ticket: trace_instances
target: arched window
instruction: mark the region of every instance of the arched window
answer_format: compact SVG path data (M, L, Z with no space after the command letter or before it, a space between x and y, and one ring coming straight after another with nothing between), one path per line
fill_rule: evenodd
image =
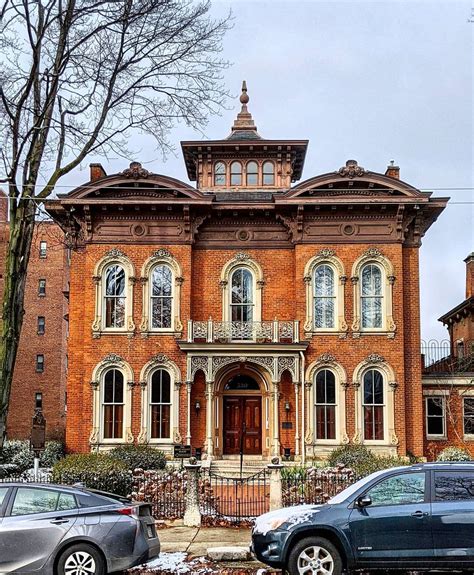
M384 381L382 373L376 369L371 369L366 371L363 377L363 418L364 440L384 440L384 409L385 405L384 390Z
M379 329L383 327L383 294L382 271L378 265L370 263L362 267L361 278L361 307L362 329Z
M316 439L325 440L336 440L336 381L334 373L327 369L322 369L316 373L315 382L315 411L316 433Z
M231 278L231 299L230 303L231 309L230 318L232 322L253 322L254 297L253 274L248 268L238 268L233 271Z
M222 162L217 162L214 166L214 185L218 186L227 184L226 183L226 165Z
M172 327L173 301L173 274L171 268L166 265L158 265L153 268L151 275L151 329L168 329Z
M232 162L231 167L231 179L230 183L234 186L238 186L242 185L242 166L240 162Z
M105 328L122 328L125 326L126 306L125 271L123 267L117 264L112 264L105 269L104 274L105 281L104 300L104 306Z
M268 161L263 163L263 184L266 185L274 185L274 166L273 162Z
M150 439L169 439L171 436L171 408L172 402L171 397L171 380L169 372L163 369L159 369L152 373L151 382L151 388L149 396L150 400Z
M104 373L103 385L102 406L102 417L103 439L122 439L124 434L124 378L122 372L117 369L110 369Z
M336 307L336 295L335 276L333 268L327 264L317 265L314 271L313 283L314 305L314 329L331 329L335 328Z
M249 186L253 186L258 184L258 166L257 162L253 161L251 161L247 163L246 168L246 184Z

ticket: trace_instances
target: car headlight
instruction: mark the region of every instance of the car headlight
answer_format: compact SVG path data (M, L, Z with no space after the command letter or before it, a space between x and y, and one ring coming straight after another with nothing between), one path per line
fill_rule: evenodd
M305 505L295 507L277 510L263 515L257 518L253 532L256 534L260 534L265 535L269 532L277 529L286 523L290 526L295 526L309 520L311 516L318 512L315 505Z

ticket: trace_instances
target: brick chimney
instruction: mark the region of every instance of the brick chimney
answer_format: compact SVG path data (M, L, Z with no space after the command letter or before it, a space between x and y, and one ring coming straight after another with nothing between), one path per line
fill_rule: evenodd
M0 191L0 222L7 222L8 218L8 200L7 195L1 188Z
M474 295L474 252L470 252L472 253L463 261L466 263L466 299L467 299Z
M389 177L391 177L398 180L400 179L400 169L399 167L394 165L394 161L392 160L391 160L389 165L386 170L385 175Z
M100 163L91 163L90 166L90 181L95 181L104 177L107 175L104 169Z

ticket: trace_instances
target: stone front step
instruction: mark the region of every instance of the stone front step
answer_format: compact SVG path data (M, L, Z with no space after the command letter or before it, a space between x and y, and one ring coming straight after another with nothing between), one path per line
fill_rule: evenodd
M226 477L240 477L240 460L233 460L224 459L222 460L213 460L211 464L211 471L216 474ZM251 460L244 460L242 470L242 476L245 477L256 474L267 466L267 463L261 459L253 459Z

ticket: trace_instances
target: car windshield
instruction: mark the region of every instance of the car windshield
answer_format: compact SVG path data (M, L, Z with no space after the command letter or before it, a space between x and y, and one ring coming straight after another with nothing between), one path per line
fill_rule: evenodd
M362 487L368 483L372 480L386 473L389 470L385 470L381 470L359 480L342 491L330 499L327 503L330 504L338 504L342 503L348 499ZM390 471L405 469L407 469L403 467L396 468L390 469Z

